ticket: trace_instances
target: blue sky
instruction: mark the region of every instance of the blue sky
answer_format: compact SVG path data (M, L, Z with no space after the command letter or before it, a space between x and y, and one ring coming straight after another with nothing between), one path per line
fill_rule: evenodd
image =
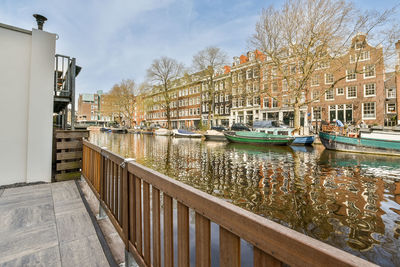
M234 56L245 53L249 48L247 44L248 39L254 31L255 24L262 10L272 4L279 5L283 1L208 0L203 1L187 0L117 0L113 1L77 0L0 0L0 22L27 29L36 28L36 23L31 14L37 13L47 16L48 20L44 26L44 30L58 34L57 53L75 57L82 70L77 79L77 93L83 93L94 92L98 90L108 91L114 84L124 79L132 79L139 83L144 81L147 69L150 65L153 59L163 56L173 57L190 68L193 54L208 46L213 45L220 47L228 54L229 61ZM360 9L379 9L399 4L399 0L360 0L355 2Z

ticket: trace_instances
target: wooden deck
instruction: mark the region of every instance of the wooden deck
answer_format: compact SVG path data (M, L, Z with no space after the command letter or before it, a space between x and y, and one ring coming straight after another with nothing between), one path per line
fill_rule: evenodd
M27 186L0 190L0 266L110 266L98 238L97 234L74 181L67 181L58 183Z

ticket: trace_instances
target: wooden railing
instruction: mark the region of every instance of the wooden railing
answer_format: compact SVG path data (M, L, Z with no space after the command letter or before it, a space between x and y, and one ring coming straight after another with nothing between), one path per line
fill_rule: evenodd
M83 147L83 168L82 173L88 183L97 196L125 244L126 248L132 253L139 266L161 266L162 257L165 266L174 266L174 223L177 231L178 266L189 266L190 260L189 217L189 208L195 212L195 255L196 266L211 266L211 221L219 225L219 254L220 266L241 266L240 240L243 239L253 245L253 254L254 266L279 266L284 263L293 266L372 266L373 264L343 251L240 208L166 176L132 161L128 162L123 158L84 140ZM173 221L173 199L177 200L177 222ZM161 210L163 214L163 233L160 229ZM164 245L164 252L161 256L161 241ZM160 194L164 200L161 208L160 204Z

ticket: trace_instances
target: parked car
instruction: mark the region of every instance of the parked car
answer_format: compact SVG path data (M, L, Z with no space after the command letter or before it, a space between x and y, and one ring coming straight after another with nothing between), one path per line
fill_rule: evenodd
M241 123L235 123L231 126L231 130L234 131L251 131L249 127Z
M212 130L221 131L219 132L223 131L227 131L227 128L223 126L215 126L211 127L211 131Z

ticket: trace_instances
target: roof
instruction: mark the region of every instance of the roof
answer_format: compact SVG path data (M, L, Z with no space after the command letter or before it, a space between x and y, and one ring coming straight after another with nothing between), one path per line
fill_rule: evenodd
M0 24L0 28L2 28L15 31L31 35L32 33L32 31L27 30L13 26L1 23Z

